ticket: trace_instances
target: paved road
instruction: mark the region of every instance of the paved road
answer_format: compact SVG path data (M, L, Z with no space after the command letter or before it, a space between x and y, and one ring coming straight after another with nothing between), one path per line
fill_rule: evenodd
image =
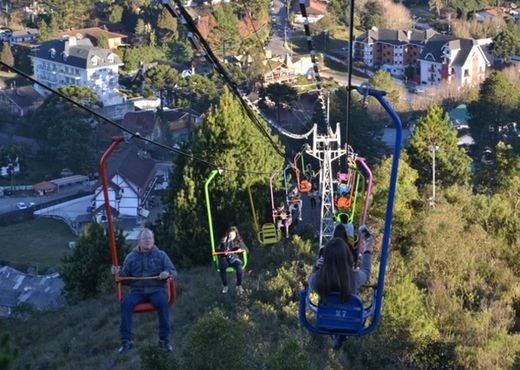
M288 25L287 20L287 10L284 3L279 0L274 0L270 13L272 29L269 41L266 47L269 50L275 55L285 55L291 51L284 46L284 37L289 38L289 34L290 30L287 29Z
M16 204L20 202L33 202L37 205L49 202L49 201L63 198L72 194L76 194L76 193L89 190L87 186L80 185L76 186L71 186L65 189L60 190L60 192L52 195L46 196L23 196L17 195L17 191L11 196L5 196L0 199L0 214L10 212L17 209Z

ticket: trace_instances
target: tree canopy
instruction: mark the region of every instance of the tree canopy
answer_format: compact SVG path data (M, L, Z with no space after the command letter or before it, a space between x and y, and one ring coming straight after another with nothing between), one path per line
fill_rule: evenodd
M268 175L275 169L281 169L283 161L246 115L240 105L226 88L218 104L210 109L204 119L204 123L195 133L187 149L196 156L222 167L256 172L250 173L226 171L215 179L211 186L214 226L217 238L230 225L241 225L250 213L245 192L248 186L265 186L268 181ZM203 193L204 183L211 170L207 165L184 157L178 157L175 164L177 170L172 177L164 200L167 205L166 211L161 220L156 226L158 244L170 251L171 255L182 263L201 263L209 261L208 226ZM193 249L194 245L201 246Z
M92 222L83 228L73 253L63 259L61 275L65 284L65 289L69 294L83 298L92 297L102 292L113 285L110 269L112 265L112 260L107 235L102 225ZM116 244L118 255L118 260L122 263L123 257L126 253L125 246L125 240L121 230L116 230Z
M51 95L45 101L41 107L36 110L32 118L33 136L42 144L41 155L48 160L52 160L64 167L70 168L78 172L90 172L94 165L94 128L98 123L91 115L67 102L62 101L57 95ZM69 86L62 86L58 90L70 98L92 108L100 103L97 97L90 89L82 86L73 85Z
M431 181L432 177L433 147L435 147L436 171L437 181L446 186L457 184L463 185L468 183L470 179L470 159L463 149L457 146L457 135L449 120L447 113L442 110L439 106L432 106L427 112L425 116L420 119L410 140L410 144L408 148L408 153L410 157L410 164L419 172L419 184L423 185Z
M472 135L476 142L480 150L487 146L493 149L500 139L502 134L513 131L513 123L517 118L520 111L520 86L515 86L502 72L494 71L488 77L480 86L478 100L470 104L468 108L471 117L469 122Z

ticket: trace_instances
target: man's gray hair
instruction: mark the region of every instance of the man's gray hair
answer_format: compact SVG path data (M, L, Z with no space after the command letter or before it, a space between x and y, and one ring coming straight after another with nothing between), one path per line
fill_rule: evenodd
M154 238L154 233L151 229L147 228L143 228L139 234L138 240L142 239L144 233L150 233Z

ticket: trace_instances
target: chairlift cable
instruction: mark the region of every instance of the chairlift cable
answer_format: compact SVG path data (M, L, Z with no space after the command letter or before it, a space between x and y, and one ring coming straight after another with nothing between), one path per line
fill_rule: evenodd
M312 132L312 129L308 132L304 134L296 134L286 130L272 121L253 104L240 90L224 68L223 68L210 47L201 35L194 23L194 21L183 7L178 5L178 1L174 0L178 8L178 10L174 8L169 4L169 0L162 0L163 5L171 15L179 19L189 30L188 37L195 50L201 51L206 58L223 78L226 83L230 87L233 94L239 99L243 106L246 105L250 108L245 110L253 122L258 122L257 118L251 110L257 114L271 127L275 129L281 134L294 139L307 139ZM189 18L190 16L192 26L188 25L188 21L184 16L185 13ZM237 88L231 88L233 85ZM251 118L252 115L255 119Z
M351 120L352 100L352 64L353 60L354 40L353 32L354 24L354 0L350 0L349 19L349 44L348 53L349 51L348 60L348 73L347 96L346 118L345 137L345 144L348 145L349 133L349 124Z
M204 159L170 146L146 138L137 132L131 131L120 124L108 118L86 106L68 97L59 91L37 80L14 66L10 66L0 60L0 64L36 84L56 95L69 102L77 107L114 126L120 129L125 133L129 134L132 138L136 138L143 141L172 152L202 163L210 167L220 169L229 172L269 175L269 173L257 171L252 171L237 169L223 167Z
M315 79L323 114L325 115L326 123L327 127L330 127L330 122L326 119L328 118L327 107L324 98L323 94L321 77L319 72L318 63L316 57L316 52L313 46L312 40L312 36L310 32L309 21L307 12L306 7L306 0L299 0L301 15L305 18L304 23L304 28L306 36L307 43L307 47L311 56L311 61L312 61Z
M172 0L176 5L178 10L175 9L170 5L169 0L162 0L162 4L172 16L180 19L183 24L189 29L193 36L201 46L204 51L205 56L223 78L226 84L238 99L246 113L253 123L261 132L274 148L278 155L285 159L285 155L278 146L271 136L260 122L248 103L244 98L240 90L220 61L213 52L211 48L196 26L194 20L184 7L181 0ZM192 40L192 42L196 47L196 41Z

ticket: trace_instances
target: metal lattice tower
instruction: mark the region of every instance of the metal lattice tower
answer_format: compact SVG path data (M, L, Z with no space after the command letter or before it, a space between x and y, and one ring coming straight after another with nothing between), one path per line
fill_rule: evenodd
M335 226L333 215L334 213L334 196L333 187L334 181L332 173L332 162L338 159L347 153L347 150L341 147L341 136L339 128L339 122L333 132L329 125L326 136L318 134L317 125L314 125L313 132L313 147L306 149L306 153L312 156L320 161L321 169L319 179L319 184L321 192L321 208L320 229L319 244L320 248L329 240L332 238Z

